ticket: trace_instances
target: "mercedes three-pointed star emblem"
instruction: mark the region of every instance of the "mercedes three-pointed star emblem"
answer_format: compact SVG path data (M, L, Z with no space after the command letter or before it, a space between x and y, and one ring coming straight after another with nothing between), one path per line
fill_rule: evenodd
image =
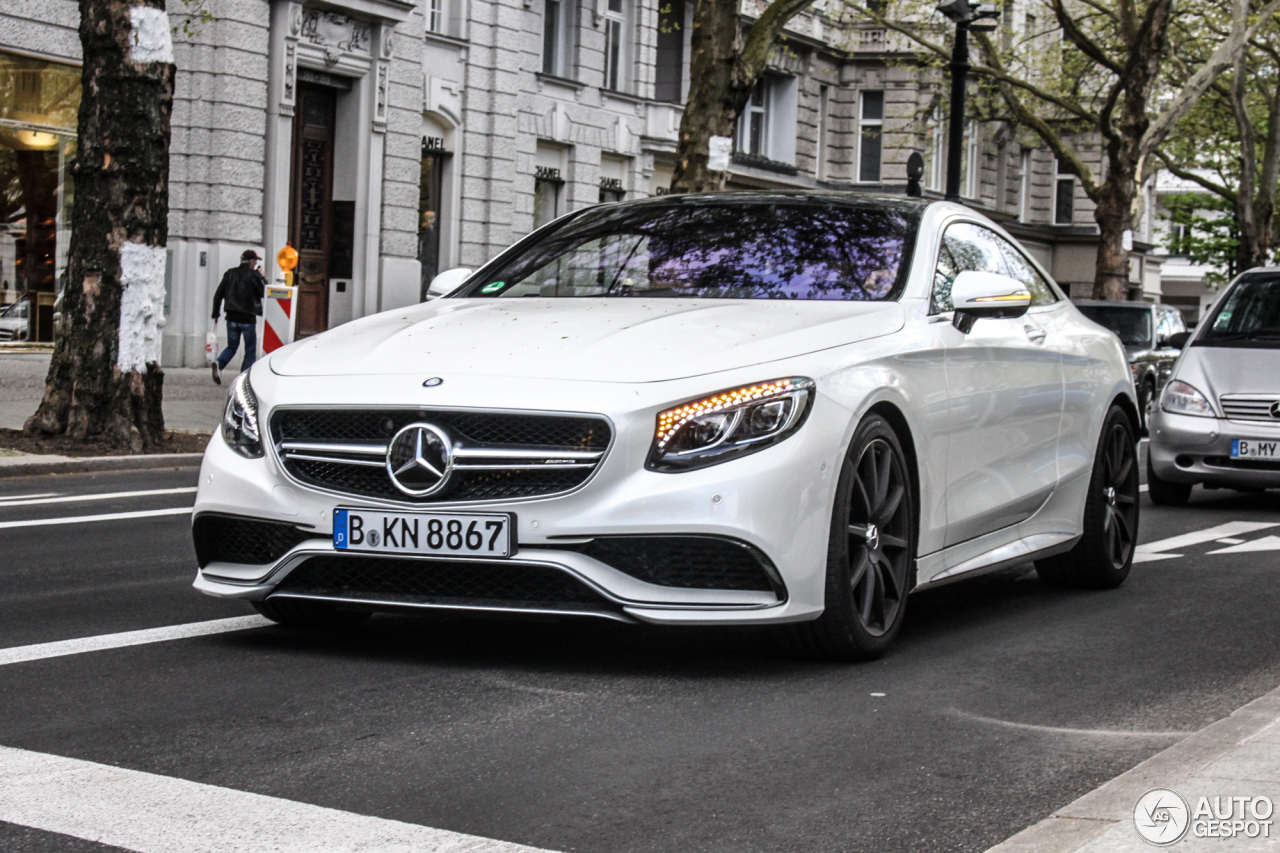
M447 433L435 425L426 423L415 423L402 428L392 439L387 448L386 461L386 470L394 485L405 494L416 497L426 496L442 489L448 481L453 465L452 444Z

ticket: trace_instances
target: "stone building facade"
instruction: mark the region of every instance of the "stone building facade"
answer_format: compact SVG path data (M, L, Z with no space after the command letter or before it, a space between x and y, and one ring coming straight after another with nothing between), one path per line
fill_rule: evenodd
M214 22L194 25L195 36L175 35L177 75L171 154L169 265L165 365L201 365L213 289L244 248L257 248L274 278L276 253L289 240L300 251L298 333L311 334L358 317L420 301L433 274L455 266L475 267L543 222L586 205L664 193L669 184L681 111L688 89L690 0L206 0ZM910 152L926 156L926 194L942 189L945 124L939 112L943 79L911 62L909 53L883 28L839 23L821 0L793 21L739 123L729 188L816 188L903 193ZM1059 280L1080 294L1091 287L1096 230L1077 180L1058 174L1052 154L1002 125L972 123L966 132L964 195L1019 236ZM15 0L0 11L0 68L34 68L45 76L74 67L79 55L76 0ZM1148 250L1149 228L1136 236L1132 279L1135 293L1159 294L1159 258ZM7 128L45 127L4 106L5 88L0 89L0 146ZM74 149L74 122L57 128L63 167ZM743 0L744 21L764 8L760 0ZM175 0L169 11L176 25L188 7ZM6 283L7 303L21 297L23 287Z

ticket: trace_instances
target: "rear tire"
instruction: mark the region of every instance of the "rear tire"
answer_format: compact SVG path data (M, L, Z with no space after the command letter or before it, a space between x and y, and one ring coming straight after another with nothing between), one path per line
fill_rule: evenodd
M1149 436L1150 417L1153 413L1156 402L1156 393L1154 384L1150 382L1144 382L1139 395L1140 436Z
M252 602L253 607L263 616L284 626L308 629L331 629L348 627L366 621L372 614L368 612L340 610L333 604L327 602L292 599L270 599Z
M1042 581L1055 586L1095 589L1117 588L1126 578L1131 568L1138 531L1139 507L1139 486L1136 437L1128 417L1120 407L1113 406L1104 420L1084 508L1083 535L1074 547L1066 553L1036 561L1035 566Z
M1148 454L1147 467L1147 476L1148 494L1153 503L1160 506L1182 506L1188 503L1192 489L1190 485L1161 480L1155 472Z
M911 473L896 432L884 418L871 414L858 427L840 471L829 536L824 609L819 619L789 627L792 642L811 656L829 660L862 661L878 658L889 647L901 627L913 578L917 524Z

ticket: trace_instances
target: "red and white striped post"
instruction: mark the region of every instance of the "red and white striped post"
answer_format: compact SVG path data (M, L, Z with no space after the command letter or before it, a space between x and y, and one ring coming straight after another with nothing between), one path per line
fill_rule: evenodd
M264 323L262 349L264 353L269 353L294 341L296 322L296 313L294 309L297 287L271 285L266 288L266 298L263 308Z

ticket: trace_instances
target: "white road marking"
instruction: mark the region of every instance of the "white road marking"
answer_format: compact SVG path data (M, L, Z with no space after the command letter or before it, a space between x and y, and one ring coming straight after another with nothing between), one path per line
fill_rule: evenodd
M1139 491L1142 492L1148 492L1150 487L1146 484L1141 484L1139 487Z
M1135 551L1132 563L1136 564L1183 557L1185 555L1178 553L1146 553Z
M84 653L250 629L275 624L262 616L251 615L110 634L0 649L0 666L50 658Z
M1195 733L1188 731L1133 731L1098 729L1085 729L1049 726L1015 722L988 717L952 708L951 712L957 716L1002 727L1028 730L1052 734L1061 734L1100 737L1146 738L1183 738Z
M1235 545L1242 544L1245 540L1234 538L1223 538L1215 540L1215 541L1222 544Z
M1211 554L1229 554L1280 550L1280 537L1270 535L1255 540L1233 545L1229 547L1207 552Z
M448 831L90 762L0 746L0 820L144 853L374 853L539 853L535 848Z
M1263 523L1234 521L1209 528L1139 545L1136 549L1137 554L1151 555L1161 552L1166 552L1214 541L1218 539L1280 526L1280 522ZM1167 555L1170 557L1179 555Z
M93 515L0 522L0 529L72 524L100 521L105 521L185 514L189 515L194 507L183 507Z
M0 502L9 502L35 498L44 498L57 496L62 493L35 493L20 495L13 495L0 497Z
M14 506L74 502L94 501L110 499L193 493L197 491L197 487L177 488L108 493L98 493L79 495L51 496L58 493L51 493L44 495L33 495L25 496L21 499L13 498L0 498L0 508Z

